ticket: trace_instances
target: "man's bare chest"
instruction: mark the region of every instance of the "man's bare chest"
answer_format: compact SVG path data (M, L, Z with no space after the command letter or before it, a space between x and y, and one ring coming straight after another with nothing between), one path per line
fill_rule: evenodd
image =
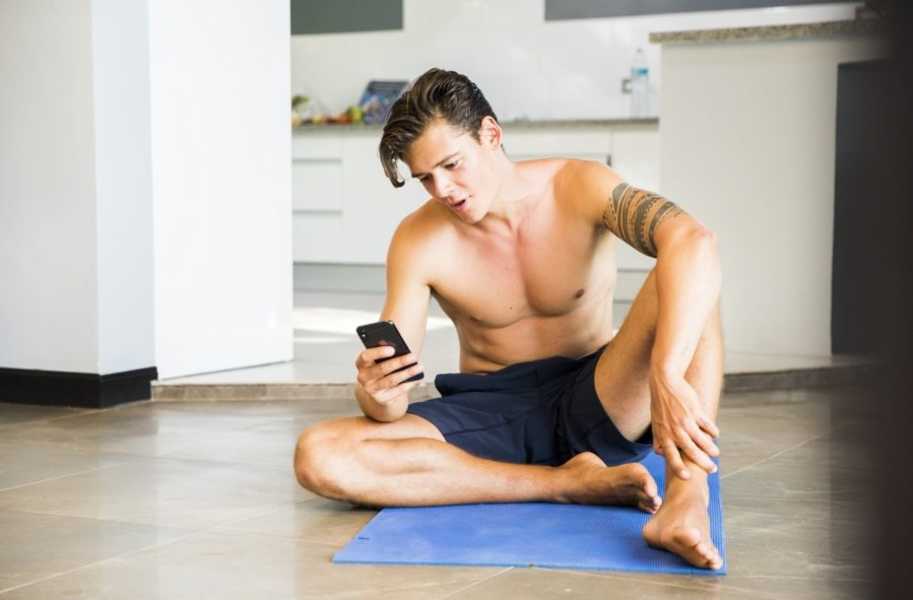
M503 328L527 318L555 318L567 315L606 296L614 286L616 273L613 237L586 224L554 219L546 223L535 223L514 239L460 240L448 254L447 264L434 288L435 294L443 308L456 320L488 328Z

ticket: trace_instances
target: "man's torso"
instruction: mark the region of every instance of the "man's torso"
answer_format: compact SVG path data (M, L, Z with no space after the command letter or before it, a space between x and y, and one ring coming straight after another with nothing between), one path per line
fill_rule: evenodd
M612 338L612 300L617 272L615 261L615 237L603 227L593 223L579 207L583 190L575 189L574 178L561 176L575 164L564 160L543 160L516 163L533 184L533 191L525 201L526 214L515 234L493 235L458 221L442 206L430 200L417 211L432 238L426 250L435 253L434 270L428 277L432 294L456 326L461 347L460 372L492 372L511 364L557 355L575 358L591 353Z

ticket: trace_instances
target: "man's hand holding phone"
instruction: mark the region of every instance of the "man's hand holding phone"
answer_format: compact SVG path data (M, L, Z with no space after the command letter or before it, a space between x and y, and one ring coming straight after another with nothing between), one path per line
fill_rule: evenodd
M392 322L383 321L359 327L357 331L367 348L358 354L355 364L357 371L356 398L367 416L382 421L396 420L404 415L408 406L408 392L417 385L423 376L423 367L410 351Z
M377 404L386 405L404 395L420 382L419 380L404 382L408 379L423 372L423 366L416 361L416 357L411 353L392 358L396 350L391 346L380 346L367 349L358 354L355 365L358 371L357 380L360 386Z

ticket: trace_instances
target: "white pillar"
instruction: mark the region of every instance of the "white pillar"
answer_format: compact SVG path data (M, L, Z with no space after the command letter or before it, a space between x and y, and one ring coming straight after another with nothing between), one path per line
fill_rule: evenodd
M0 0L0 273L0 401L99 406L139 398L154 375L171 376L292 359L291 218L289 107L289 0L189 3L159 0Z

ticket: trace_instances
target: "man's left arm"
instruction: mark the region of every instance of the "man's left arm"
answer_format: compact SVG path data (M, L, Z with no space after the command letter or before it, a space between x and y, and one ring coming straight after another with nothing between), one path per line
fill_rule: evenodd
M651 362L653 367L675 376L683 376L692 359L699 340L710 314L718 299L721 285L721 274L715 234L670 201L659 195L622 182L615 186L603 217L603 223L615 234L640 252L656 259L655 271L659 301L659 313Z
M602 216L603 224L617 236L642 253L656 258L655 275L659 308L650 369L651 413L656 451L665 455L680 476L687 477L688 473L679 455L679 450L708 471L716 468L709 455L719 455L711 436L719 435L718 428L706 414L696 392L684 379L703 331L720 294L721 274L715 234L673 203L659 195L615 180Z

